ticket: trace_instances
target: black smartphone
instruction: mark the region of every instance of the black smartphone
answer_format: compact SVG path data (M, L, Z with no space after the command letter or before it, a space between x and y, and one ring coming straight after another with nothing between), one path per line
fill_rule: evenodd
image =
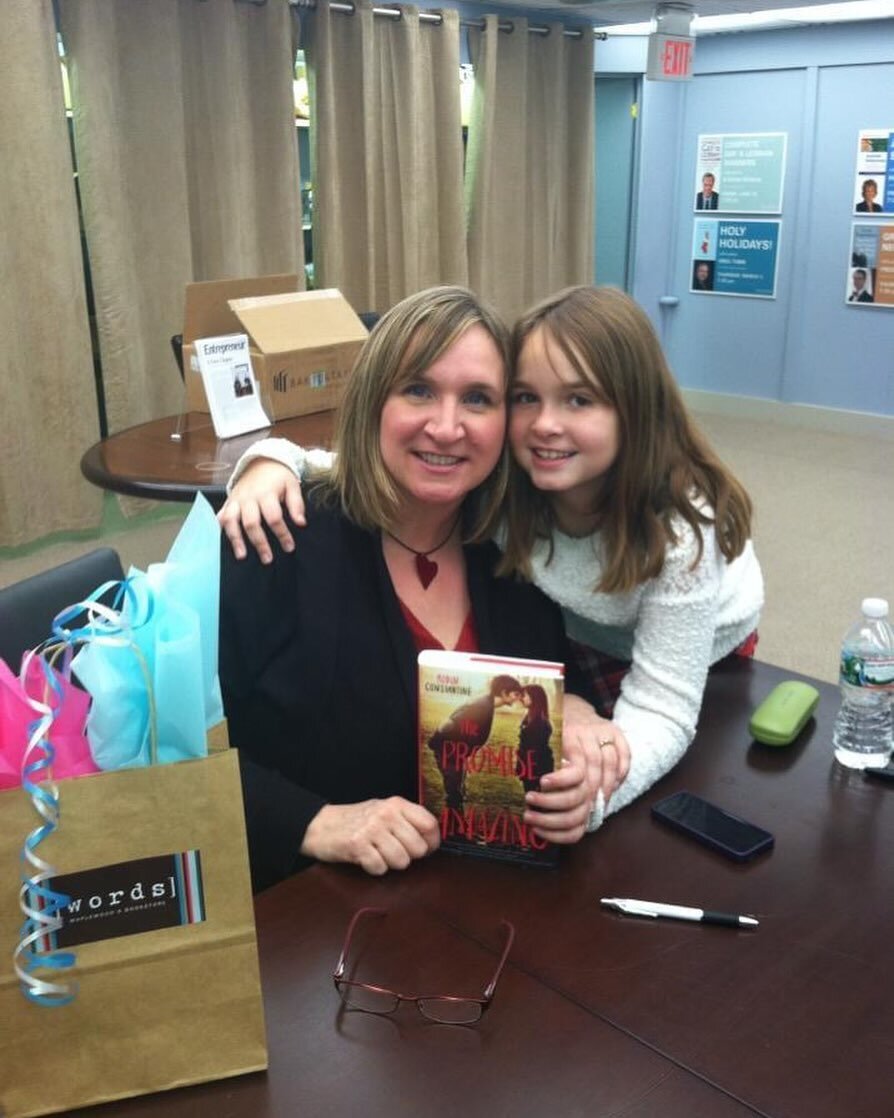
M769 832L732 814L692 793L682 791L673 794L653 805L651 810L654 818L686 834L707 846L737 861L746 861L774 846L774 836Z
M863 770L864 777L888 782L894 782L894 762L889 762L886 766L874 768L868 767Z

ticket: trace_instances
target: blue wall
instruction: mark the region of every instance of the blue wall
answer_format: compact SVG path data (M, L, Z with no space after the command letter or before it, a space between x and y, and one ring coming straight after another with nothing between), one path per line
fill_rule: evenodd
M894 20L869 23L698 38L694 79L688 83L642 82L640 172L636 187L632 290L659 327L675 373L684 387L894 416L894 309L847 306L844 299L850 241L857 133L864 128L894 128ZM777 298L765 301L689 294L692 199L698 133L716 132L788 132ZM597 74L644 69L644 41L612 41L595 47ZM659 296L678 296L678 308L660 309Z
M894 128L894 19L872 22L699 37L692 83L642 82L639 128L638 173L634 188L629 287L657 324L678 380L687 388L894 417L894 309L847 306L844 300L852 220L851 208L857 134L862 128ZM692 203L697 134L709 132L787 131L788 144L776 299L762 300L689 294ZM593 44L597 75L645 73L646 39L619 37ZM522 13L532 22L575 21L570 9ZM466 18L478 18L493 7L446 0ZM661 309L658 298L669 295L680 299L675 309ZM500 7L499 14L510 19L513 10Z

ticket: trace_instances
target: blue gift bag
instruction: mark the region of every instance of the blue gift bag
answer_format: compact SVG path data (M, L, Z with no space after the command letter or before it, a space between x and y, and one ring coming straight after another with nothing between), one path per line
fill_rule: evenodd
M167 763L206 755L206 730L223 719L223 709L217 672L220 553L220 530L210 504L199 494L164 563L151 564L145 573L133 568L128 573L120 611L88 638L71 667L93 699L86 730L96 765L105 770L150 764L150 732L153 721L157 730L157 762Z

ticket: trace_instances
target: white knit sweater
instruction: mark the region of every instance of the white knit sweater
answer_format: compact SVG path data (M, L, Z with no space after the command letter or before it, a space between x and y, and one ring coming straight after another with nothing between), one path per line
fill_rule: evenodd
M555 531L553 557L547 562L548 544L539 542L532 555L534 582L563 608L567 633L571 638L614 657L633 660L623 682L612 720L623 730L631 749L631 765L628 777L609 802L607 813L615 812L645 791L679 760L693 739L709 666L729 653L756 629L763 600L763 578L751 541L735 560L728 564L720 553L712 526L703 528L704 548L698 564L691 570L697 543L692 529L681 520L673 525L680 541L668 549L661 575L630 592L606 594L593 590L602 573L600 534L576 539Z
M632 761L626 780L611 799L604 815L617 811L639 796L675 765L693 739L709 667L739 645L757 627L764 594L761 570L750 540L741 555L729 564L722 558L712 527L703 527L704 551L695 568L696 540L691 528L681 519L673 525L679 541L668 549L661 575L630 592L606 594L593 590L603 573L600 534L578 539L555 531L552 559L547 563L548 543L538 542L532 555L533 582L562 607L569 637L612 656L633 661L623 681L613 719L627 737ZM301 476L306 468L326 468L332 460L329 452L306 451L284 439L264 439L254 444L238 462L230 482L231 486L251 460L260 457L276 459ZM604 811L596 810L591 818L591 830L600 824Z

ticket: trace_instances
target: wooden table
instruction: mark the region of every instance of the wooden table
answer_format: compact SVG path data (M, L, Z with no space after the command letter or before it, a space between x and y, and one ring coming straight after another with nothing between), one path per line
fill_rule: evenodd
M316 867L259 896L256 907L270 1049L270 1072L95 1109L96 1115L456 1115L621 1115L638 1118L722 1118L755 1114L785 1118L866 1118L891 1114L894 977L890 964L894 914L894 790L832 764L830 739L838 691L823 682L816 721L794 746L776 750L751 743L746 728L750 711L786 673L766 665L742 663L711 674L697 740L679 766L642 798L564 856L557 870L539 870L443 854L377 880L349 867ZM385 905L391 913L361 950L362 977L442 993L478 993L499 948L499 919L508 917L517 927L516 940L491 1009L475 1029L431 1025L406 1005L388 1020L342 1010L329 976L352 912L362 905ZM663 795L687 787L775 832L776 848L751 864L736 865L652 821L648 806ZM624 917L599 907L600 896L638 897L755 914L762 922L756 931Z
M525 882L508 867L431 862L395 888L471 931L486 912L503 914L524 930L513 950L513 962L533 977L759 1111L783 1118L837 1118L894 1113L894 973L891 966L894 926L894 789L842 768L831 760L831 727L838 704L838 688L814 681L822 696L815 721L794 746L777 750L751 742L746 723L752 710L787 673L766 665L742 663L712 673L696 741L680 765L638 802L610 819L599 834L569 851L559 871ZM699 793L776 834L775 850L749 864L734 864L651 820L649 804L680 788ZM754 932L620 916L599 907L601 896L635 897L757 915L761 926Z
M214 505L222 503L228 478L238 458L257 439L268 436L288 438L306 447L330 447L335 413L328 411L276 422L273 427L222 441L216 437L209 414L194 412L143 423L99 441L87 450L81 460L81 471L87 479L101 488L129 495L170 501L191 501L199 491ZM179 430L181 438L177 440L171 438Z
M475 1028L440 1026L426 1021L408 1004L388 1019L343 1009L330 976L357 901L357 875L314 871L257 899L257 916L270 1064L269 1071L77 1111L78 1115L168 1118L351 1118L372 1115L406 1118L491 1115L623 1115L627 1118L750 1118L753 1112L514 966L503 972L493 1006ZM369 941L360 941L368 975L409 988L415 986L476 993L492 972L498 944L497 929L490 922L471 938L425 909L413 905L396 908Z

